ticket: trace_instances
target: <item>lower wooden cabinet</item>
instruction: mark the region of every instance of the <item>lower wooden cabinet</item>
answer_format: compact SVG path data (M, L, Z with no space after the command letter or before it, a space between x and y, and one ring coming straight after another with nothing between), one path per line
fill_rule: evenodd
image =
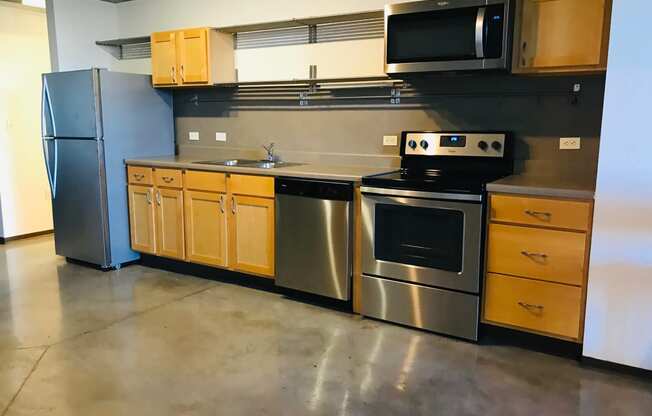
M150 254L272 278L275 274L275 219L274 178L254 175L228 175L224 173L173 169L154 169L146 167L128 166L132 250Z
M132 249L139 252L151 254L156 254L156 245L154 191L151 186L129 185L128 189L131 243Z
M269 198L234 195L231 198L231 207L229 223L230 245L230 266L235 270L273 277L275 273L274 255L275 229L274 200Z
M211 266L227 267L227 230L226 197L224 193L193 191L187 190L184 197L185 203L186 245L186 260Z
M577 342L582 342L591 225L593 201L495 194L490 194L487 246L487 273L484 287L483 322Z
M157 225L156 229L157 233L157 255L181 260L185 259L184 214L183 191L176 189L167 189L157 188L155 197L157 205L156 214Z

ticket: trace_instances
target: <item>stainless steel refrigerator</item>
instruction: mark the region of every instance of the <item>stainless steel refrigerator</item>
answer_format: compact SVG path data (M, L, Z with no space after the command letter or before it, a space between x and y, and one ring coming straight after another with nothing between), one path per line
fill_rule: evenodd
M130 249L127 183L125 159L174 154L174 128L172 98L170 92L152 89L150 76L112 72L102 69L85 70L44 74L42 96L42 133L47 173L51 189L56 253L67 258L93 264L105 268L119 268L122 264L139 259L139 254Z

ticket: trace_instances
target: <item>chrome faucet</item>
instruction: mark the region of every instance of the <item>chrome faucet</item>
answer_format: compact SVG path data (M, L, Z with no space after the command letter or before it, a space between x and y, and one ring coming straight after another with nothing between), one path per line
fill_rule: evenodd
M263 145L262 147L266 150L267 154L266 159L268 162L273 162L275 161L274 148L275 144L276 143L272 142L267 146Z

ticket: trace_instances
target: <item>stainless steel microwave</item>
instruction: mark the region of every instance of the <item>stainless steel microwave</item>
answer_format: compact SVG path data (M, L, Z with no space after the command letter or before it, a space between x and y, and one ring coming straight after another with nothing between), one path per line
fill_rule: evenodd
M484 70L492 69L496 70L508 68L511 53L512 10L511 6L512 0L427 0L415 2L395 4L385 6L385 71L388 75L416 72Z

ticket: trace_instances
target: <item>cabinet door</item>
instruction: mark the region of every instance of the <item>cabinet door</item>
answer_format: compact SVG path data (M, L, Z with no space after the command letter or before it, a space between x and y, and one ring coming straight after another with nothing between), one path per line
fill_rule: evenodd
M176 38L177 34L174 32L159 32L151 35L152 74L152 79L153 85L158 86L173 85L177 84L177 63Z
M236 270L265 276L273 277L275 272L274 263L275 226L274 205L274 199L233 195L229 198L231 207L229 224L230 244L229 248L230 258L230 267Z
M157 207L156 211L157 229L157 255L177 259L183 260L185 255L184 232L183 199L183 191L175 189L156 189L156 201Z
M226 205L225 194L194 191L186 191L184 196L185 204L186 234L186 243L187 257L189 261L213 266L226 267L227 263L227 234Z
M518 46L518 67L526 69L549 69L557 68L571 70L575 67L598 68L605 66L608 21L610 7L609 0L522 0L520 28L520 42Z
M156 254L155 221L155 210L153 200L153 188L145 186L132 185L128 187L131 242L132 249L139 252L152 254Z
M180 40L180 79L183 84L204 84L209 82L209 76L208 65L209 59L208 36L208 29L191 29L179 32Z

